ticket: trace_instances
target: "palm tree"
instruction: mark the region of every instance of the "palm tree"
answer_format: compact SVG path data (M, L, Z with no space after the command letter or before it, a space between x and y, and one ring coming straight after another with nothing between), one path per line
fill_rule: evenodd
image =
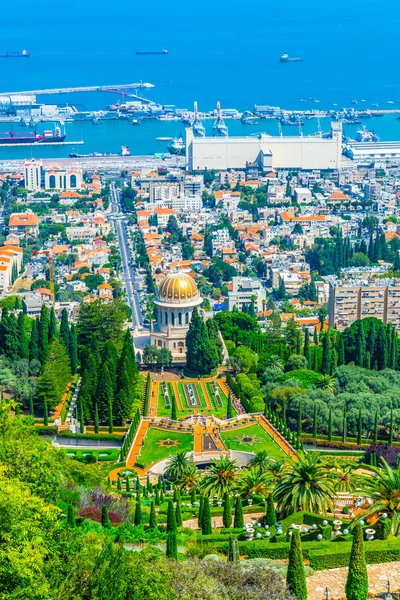
M283 469L284 469L285 463L283 460L275 460L271 458L268 463L267 470L270 476L272 481L276 483L281 477Z
M254 494L264 497L268 496L272 489L273 485L271 477L266 473L261 473L258 468L254 467L243 472L238 478L236 488L241 496L248 497Z
M214 460L210 466L208 475L205 476L201 483L201 487L204 493L210 495L215 494L221 498L227 493L229 494L234 487L238 466L235 460L230 460L227 456L223 456L218 460Z
M335 379L331 376L326 374L326 375L321 376L321 377L317 384L317 387L333 395L334 395L336 388L336 383Z
M265 365L265 368L278 369L283 370L284 366L283 360L278 356L276 355L272 355L267 358Z
M332 474L322 462L318 453L314 452L306 454L298 452L298 460L288 459L287 464L282 471L281 477L278 482L273 496L284 513L291 513L301 508L306 511L317 513L326 513L327 509L333 511L334 479Z
M358 516L356 520L363 519L371 515L377 515L385 513L391 518L391 534L400 537L400 469L393 470L382 457L381 460L383 467L369 467L375 474L371 477L361 477L361 487L368 497L372 498L374 502L372 506Z
M182 477L183 474L192 462L185 450L179 450L177 453L170 457L168 461L166 470L166 474L168 478L172 478L178 480Z
M343 466L339 465L334 465L332 471L336 481L335 484L335 492L355 492L360 485L360 478L354 474L354 469L353 465L347 465Z
M257 469L261 474L267 471L270 464L270 459L268 454L266 450L262 450L257 452L249 462L247 466L251 468L253 467Z
M184 471L179 479L179 483L181 487L185 489L186 491L190 491L196 488L198 482L199 476L197 468L194 463L190 461L188 466Z

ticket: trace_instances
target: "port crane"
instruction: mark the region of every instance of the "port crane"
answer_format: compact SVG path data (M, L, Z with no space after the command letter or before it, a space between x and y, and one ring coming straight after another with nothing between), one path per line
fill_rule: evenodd
M192 126L195 134L200 137L204 137L205 135L205 129L198 115L198 105L196 100L194 103L194 118Z
M216 115L216 119L213 126L213 135L216 136L227 136L228 134L228 129L222 117L220 103L220 101L217 101Z

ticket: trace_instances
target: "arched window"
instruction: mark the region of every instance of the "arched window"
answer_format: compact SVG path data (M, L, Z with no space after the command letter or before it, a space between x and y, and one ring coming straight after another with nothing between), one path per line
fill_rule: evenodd
M178 347L184 347L184 342L178 342Z
M75 176L74 174L70 176L70 187L72 188L76 188L77 186L77 181L76 174Z
M160 339L158 342L158 346L161 347L162 347L162 342Z
M182 325L182 314L180 311L178 314L178 324L181 325Z
M185 324L188 325L189 323L189 312L186 312L185 317Z
M173 327L175 324L175 315L172 311L171 316L171 323Z
M55 189L56 187L56 179L55 175L50 175L49 180L49 185L50 189Z
M165 325L168 325L168 313L169 312L165 311L164 316L165 321Z

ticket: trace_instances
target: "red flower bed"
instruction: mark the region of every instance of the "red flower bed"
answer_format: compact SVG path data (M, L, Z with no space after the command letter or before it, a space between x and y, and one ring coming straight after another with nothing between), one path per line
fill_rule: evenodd
M88 507L83 509L79 512L79 516L101 523L102 511L97 508L93 507ZM119 525L122 521L121 517L117 513L109 512L108 515L110 522L115 525Z

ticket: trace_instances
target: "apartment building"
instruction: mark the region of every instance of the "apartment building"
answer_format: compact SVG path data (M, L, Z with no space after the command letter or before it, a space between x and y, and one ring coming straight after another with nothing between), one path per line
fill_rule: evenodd
M377 280L371 279L342 281L337 279L331 279L329 290L329 326L334 327L341 331L352 324L356 320L368 317L374 317L386 324L392 323L400 333L400 279L383 279Z
M242 277L233 277L232 282L232 291L228 291L228 310L232 311L235 305L239 311L242 311L244 307L250 305L254 300L255 311L260 312L264 310L264 303L266 300L266 292L260 280L256 278Z

